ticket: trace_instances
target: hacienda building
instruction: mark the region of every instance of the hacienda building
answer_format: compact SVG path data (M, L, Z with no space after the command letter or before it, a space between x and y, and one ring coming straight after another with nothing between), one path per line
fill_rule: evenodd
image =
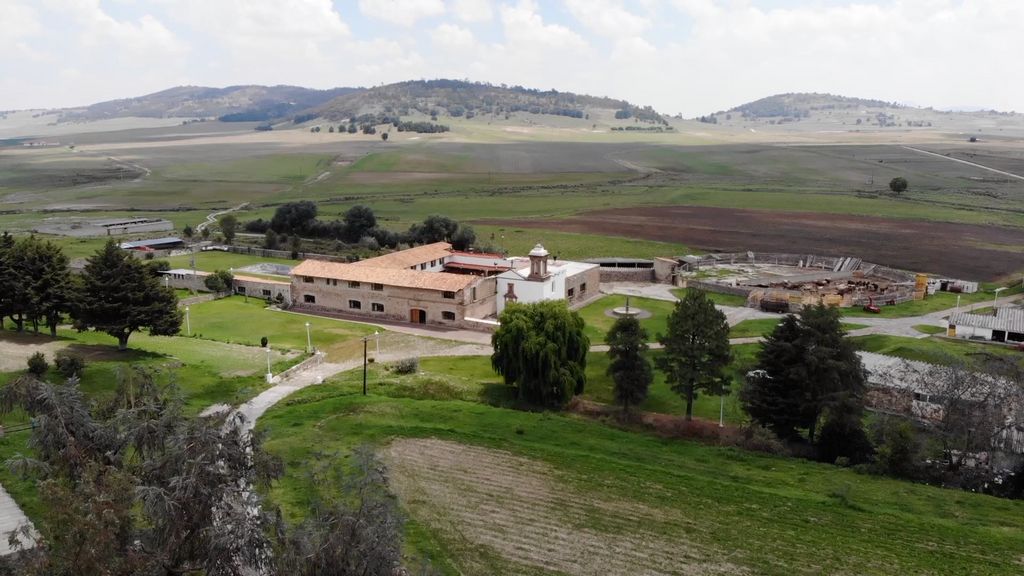
M549 265L547 251L539 244L527 259L507 258L500 254L456 251L448 243L440 242L421 246L353 263L306 260L291 270L292 302L297 308L364 318L368 320L385 320L476 329L489 329L496 326L496 317L508 301L529 302L562 298L570 303L581 302L589 295L598 295L599 267L592 264L565 262Z

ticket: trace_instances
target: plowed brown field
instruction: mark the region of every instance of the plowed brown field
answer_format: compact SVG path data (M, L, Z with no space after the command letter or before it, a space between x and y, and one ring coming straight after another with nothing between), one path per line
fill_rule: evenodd
M546 228L560 231L617 236L679 243L707 251L771 251L857 257L867 261L908 270L941 274L969 280L990 280L1024 270L1024 229L1006 227L875 217L799 212L682 206L612 209L587 212L561 220L492 220L487 223L529 228Z

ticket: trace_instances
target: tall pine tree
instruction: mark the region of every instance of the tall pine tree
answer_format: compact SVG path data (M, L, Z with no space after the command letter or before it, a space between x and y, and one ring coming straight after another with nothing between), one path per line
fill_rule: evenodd
M74 317L76 327L81 330L93 329L104 332L118 339L118 348L125 351L130 334L145 328L152 335L173 335L179 333L182 319L173 290L162 286L140 261L121 249L111 240L93 256L89 258L82 275L82 282Z
M770 429L779 437L785 439L797 437L798 429L808 427L808 419L803 409L804 379L802 372L802 360L805 354L803 332L796 316L787 315L764 340L757 357L757 369L747 376L747 380L740 392L740 401L753 421Z
M666 374L666 379L674 391L686 401L686 420L692 420L693 403L699 392L724 393L731 378L725 371L732 359L728 335L729 329L725 316L701 290L690 289L668 317L666 333L657 338L664 348L663 353L656 361L660 370Z

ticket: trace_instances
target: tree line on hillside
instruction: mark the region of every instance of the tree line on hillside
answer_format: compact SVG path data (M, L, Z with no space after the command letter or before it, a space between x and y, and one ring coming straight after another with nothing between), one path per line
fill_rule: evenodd
M276 248L282 236L316 238L337 240L351 244L364 244L372 248L396 248L402 245L424 244L444 241L450 242L456 250L467 250L476 244L476 235L472 227L442 215L430 215L421 223L413 224L406 232L398 232L379 227L376 216L371 208L359 204L349 208L340 219L325 221L318 219L318 209L315 203L308 201L284 203L277 208L273 217L268 221L261 218L244 224L246 232L265 234L266 248Z
M48 328L52 336L56 336L57 327L68 318L76 329L101 331L117 338L119 348L124 350L132 333L145 329L152 335L174 335L180 330L181 316L177 309L177 298L172 290L161 285L158 272L167 263L141 262L111 240L87 261L81 275L72 275L68 268L68 259L59 246L32 236L16 240L5 232L0 238L0 323L9 318L15 330L23 332L29 325L37 333L42 325Z
M740 383L739 400L751 423L742 435L741 445L769 451L811 457L827 463L864 466L867 471L933 483L955 485L1009 497L1024 497L1024 469L994 484L991 476L970 474L962 465L967 454L989 451L993 435L1005 426L1005 413L998 406L1017 406L1024 411L1024 376L1019 365L1011 361L985 366L977 364L936 367L912 380L923 390L934 390L933 401L943 403L937 421L931 422L925 433L903 418L873 417L865 428L867 373L854 346L843 329L839 309L822 305L805 307L798 315L786 315L761 344L755 363ZM588 342L581 317L560 301L531 304L510 303L500 317L500 326L492 337L492 366L523 404L561 410L585 389ZM685 406L685 422L691 422L694 402L700 393L718 396L730 394L732 355L726 318L703 292L690 289L668 316L664 333L656 336L662 350L653 362ZM655 373L648 352L649 335L636 318L618 318L606 336L614 398L627 422L635 417L634 410L645 401ZM924 438L926 434L942 445L942 464L928 469ZM1010 382L1006 387L993 382Z

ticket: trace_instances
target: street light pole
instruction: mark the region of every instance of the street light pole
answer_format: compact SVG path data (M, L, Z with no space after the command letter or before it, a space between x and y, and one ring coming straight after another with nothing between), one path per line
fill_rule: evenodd
M367 345L368 337L363 337L364 346L363 369L363 395L366 396L367 394Z
M311 326L310 322L306 321L305 325L307 333L307 353L310 354L312 353L311 334L310 330Z
M724 429L724 394L720 394L720 416L719 427Z
M268 342L266 347L267 359L267 363L266 382L269 383L271 382L273 377L271 370L271 349Z
M375 352L375 357L379 362L379 332L375 330L374 334L375 340L376 351Z
M994 290L993 309L993 316L997 315L996 314L996 310L998 295L1000 292L1006 289L1006 287L999 287Z
M185 309L186 315L186 322L187 336L191 337L190 320L190 307L186 305Z

